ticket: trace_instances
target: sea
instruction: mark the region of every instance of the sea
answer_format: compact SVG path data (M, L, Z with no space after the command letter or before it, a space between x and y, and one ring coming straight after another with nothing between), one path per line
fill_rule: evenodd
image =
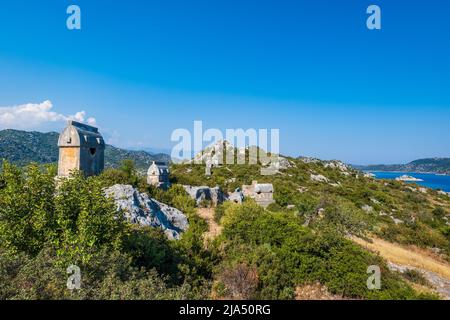
M444 190L442 191L450 192L450 175L443 175L427 173L403 172L388 172L372 171L368 171L373 174L374 174L376 179L394 179L403 175L411 176L422 180L424 181L410 182L412 183L416 183L419 185L430 188L435 189Z

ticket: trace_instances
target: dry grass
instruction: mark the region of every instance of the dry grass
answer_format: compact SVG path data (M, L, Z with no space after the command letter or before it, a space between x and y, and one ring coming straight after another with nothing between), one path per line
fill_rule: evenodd
M436 294L437 292L429 287L428 287L424 285L420 285L410 281L406 280L406 281L415 291L419 293L430 294Z
M356 237L350 238L355 242L371 251L379 253L382 257L391 262L400 265L415 267L433 272L447 279L450 279L450 264L441 259L429 250L421 249L414 246L404 246L386 241L378 238L373 238L371 243Z

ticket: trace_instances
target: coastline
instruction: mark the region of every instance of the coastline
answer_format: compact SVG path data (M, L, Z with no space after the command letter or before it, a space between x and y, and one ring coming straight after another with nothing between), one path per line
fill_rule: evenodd
M450 193L450 175L447 175L431 173L404 171L366 171L364 172L373 174L375 179L383 179L401 181L408 183L414 183L419 185L425 187L436 190L441 190L445 192ZM404 176L409 176L418 180L402 180L401 177Z
M360 170L363 172L380 172L389 173L387 172L396 173L403 173L422 174L426 174L442 176L450 176L450 172L449 174L432 172L416 171L400 171L382 170Z

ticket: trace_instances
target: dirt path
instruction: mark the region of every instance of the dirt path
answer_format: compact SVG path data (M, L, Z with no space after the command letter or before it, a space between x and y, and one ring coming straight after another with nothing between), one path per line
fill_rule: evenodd
M214 221L214 212L215 212L214 208L198 208L198 213L201 218L205 219L208 225L208 230L204 235L205 240L213 239L221 233L222 227L219 225Z

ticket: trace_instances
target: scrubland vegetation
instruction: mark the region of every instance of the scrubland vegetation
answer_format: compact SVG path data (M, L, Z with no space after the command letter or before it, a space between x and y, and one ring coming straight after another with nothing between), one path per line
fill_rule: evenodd
M444 220L450 209L450 200L430 190L425 194L413 191L400 182L371 180L353 171L347 175L318 163L306 163L297 159L289 159L294 165L273 176L259 176L259 166L224 166L214 169L211 177L204 176L204 166L187 164L171 166L172 187L165 191L147 186L144 179L137 174L132 162L125 161L119 169L107 169L100 176L87 178L76 172L71 179L55 182L55 167L31 165L21 169L4 161L0 174L0 299L200 299L221 298L244 299L294 299L297 286L318 282L327 287L331 294L348 299L436 299L435 294L415 292L408 280L425 283L417 274L408 274L409 279L389 270L384 260L350 240L349 236L369 237L374 236L399 243L439 249L443 259L447 259L450 251L449 229ZM161 230L133 225L121 218L113 201L104 197L103 189L116 183L131 184L158 200L183 211L188 217L190 227L179 240L168 241ZM222 226L221 233L205 245L203 235L207 229L207 223L198 216L194 201L185 192L181 184L220 186L227 192L253 180L274 183L276 202L264 210L249 199L241 205L226 202L216 208L215 221ZM380 290L367 290L367 268L371 265L381 266L382 285ZM66 269L71 264L81 268L82 282L81 290L68 290ZM311 172L326 176L331 183L313 182L310 178ZM362 206L370 206L371 210L363 210ZM395 224L394 218L403 221Z

